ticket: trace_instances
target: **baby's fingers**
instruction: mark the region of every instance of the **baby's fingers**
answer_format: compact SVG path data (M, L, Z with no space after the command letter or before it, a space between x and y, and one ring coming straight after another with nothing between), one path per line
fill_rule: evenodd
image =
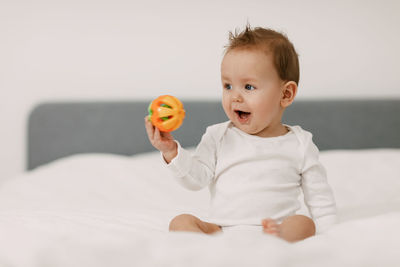
M160 142L162 139L162 134L158 128L156 127L155 126L154 135L154 140L158 142Z
M154 131L155 133L154 128L155 128L152 124L148 119L148 116L146 116L145 119L145 126L147 134L150 140L153 140L154 138Z
M169 132L164 132L160 131L160 135L163 139L168 140L172 140L173 138L172 134Z

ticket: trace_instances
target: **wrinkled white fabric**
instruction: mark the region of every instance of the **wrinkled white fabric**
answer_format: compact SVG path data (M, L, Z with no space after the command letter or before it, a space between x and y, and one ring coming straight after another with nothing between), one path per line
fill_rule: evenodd
M207 211L208 190L190 191L177 184L158 162L159 152L145 154L129 157L106 154L81 154L61 159L9 180L0 186L0 266L16 266L20 267L51 266L63 267L72 266L99 267L118 266L301 266L313 267L350 266L356 267L377 266L400 267L400 227L400 149L371 149L367 150L350 150L322 151L319 158L327 170L330 184L335 194L338 210L339 223L323 233L294 244L289 243L251 228L235 227L229 231L213 236L182 232L168 232L168 223L176 215L182 213L192 213L203 217Z

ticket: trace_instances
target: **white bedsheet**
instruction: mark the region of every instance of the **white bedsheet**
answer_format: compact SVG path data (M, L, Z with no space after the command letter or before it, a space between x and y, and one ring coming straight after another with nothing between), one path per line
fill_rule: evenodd
M191 213L201 217L207 212L208 198L207 190L195 192L183 189L165 173L159 163L159 153L151 153L130 157L102 154L77 155L62 159L10 180L0 187L0 266L184 266L400 266L400 171L400 150L381 149L354 151L329 151L321 153L321 160L327 168L329 181L333 188L338 206L340 223L325 233L294 244L257 232L231 232L209 236L192 233L168 233L168 224L171 218L180 213Z

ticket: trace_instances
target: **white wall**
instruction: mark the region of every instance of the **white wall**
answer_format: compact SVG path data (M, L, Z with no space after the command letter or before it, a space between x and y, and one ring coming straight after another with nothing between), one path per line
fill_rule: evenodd
M254 26L270 27L285 32L294 43L300 55L301 77L298 98L377 98L400 97L400 73L398 64L400 60L400 1L253 1L249 0L157 1L90 0L36 1L0 0L0 87L2 99L0 107L0 163L0 181L23 171L25 164L25 145L26 119L29 112L36 103L49 100L76 100L151 99L161 94L170 93L182 99L195 98L220 98L219 66L223 49L227 41L228 31L238 27L243 28L247 20Z

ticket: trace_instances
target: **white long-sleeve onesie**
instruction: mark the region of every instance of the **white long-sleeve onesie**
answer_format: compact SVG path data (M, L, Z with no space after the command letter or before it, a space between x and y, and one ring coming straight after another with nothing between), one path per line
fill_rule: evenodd
M266 138L248 134L235 127L231 122L227 122L216 124L208 127L193 155L178 144L178 155L168 164L164 163L176 178L180 184L189 189L196 190L209 186L211 198L210 205L210 213L207 221L223 226L242 225L261 225L262 218L271 218L280 221L296 212L301 206L298 200L301 188L303 191L305 203L316 224L317 234L323 231L336 222L336 206L332 191L327 182L325 169L318 160L318 149L312 141L312 134L298 126L286 126L290 131L282 136Z

